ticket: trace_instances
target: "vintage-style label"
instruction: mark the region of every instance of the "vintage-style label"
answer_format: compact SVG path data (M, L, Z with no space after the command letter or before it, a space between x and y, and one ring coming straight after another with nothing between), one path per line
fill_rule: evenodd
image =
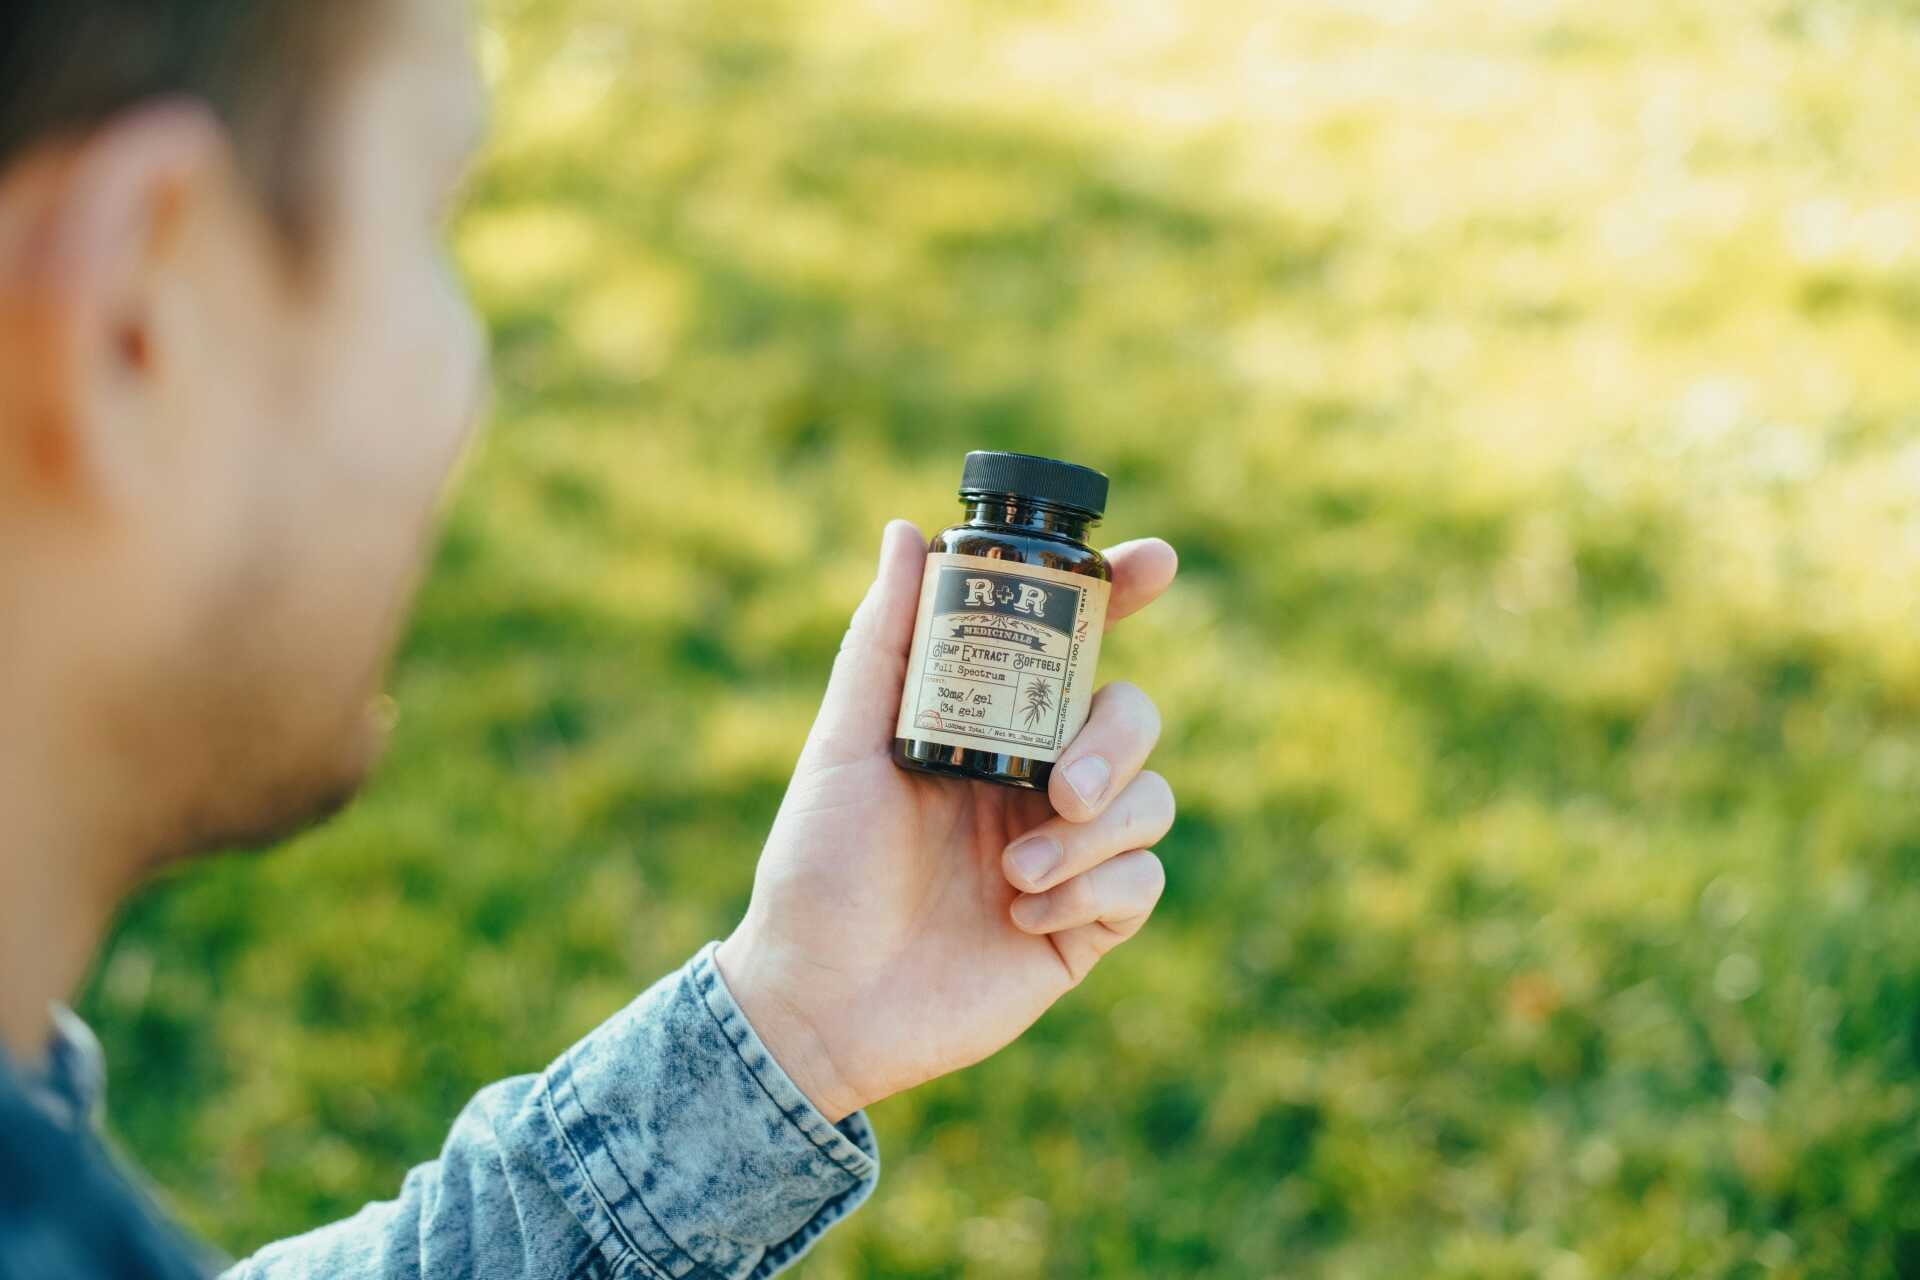
M935 552L928 556L896 736L1053 762L1086 721L1111 588L1106 580L986 557Z

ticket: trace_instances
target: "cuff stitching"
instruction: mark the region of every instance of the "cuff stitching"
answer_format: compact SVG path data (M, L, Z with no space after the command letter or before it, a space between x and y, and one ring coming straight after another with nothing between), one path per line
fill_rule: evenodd
M788 1079L789 1085L802 1100L800 1107L790 1108L783 1103L743 1052L743 1045L751 1038L757 1038L743 1012L739 1011L729 991L722 996L732 1008L717 1007L716 991L724 990L709 950L697 957L696 984L704 1005L743 1067L790 1126L804 1137L826 1158L847 1174L863 1182L872 1177L874 1170L872 1157L857 1147L806 1099L804 1093ZM815 1117L834 1134L823 1140L803 1121ZM763 1042L759 1047L771 1067L785 1074ZM738 1017L745 1031L737 1036L728 1022Z
M778 1272L789 1262L805 1253L816 1240L862 1202L871 1185L863 1182L824 1203L814 1217L791 1237L768 1250L750 1276L750 1280L761 1280Z

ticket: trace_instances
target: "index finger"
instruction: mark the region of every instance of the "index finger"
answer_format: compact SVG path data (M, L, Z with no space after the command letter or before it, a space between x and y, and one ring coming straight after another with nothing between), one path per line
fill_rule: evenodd
M1118 544L1104 553L1112 571L1111 592L1106 622L1110 625L1144 607L1164 592L1174 579L1178 568L1178 556L1170 544L1160 538L1142 538Z

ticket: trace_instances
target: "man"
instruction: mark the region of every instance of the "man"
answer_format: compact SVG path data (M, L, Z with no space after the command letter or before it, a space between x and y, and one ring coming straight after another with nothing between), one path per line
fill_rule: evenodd
M0 1091L0 1276L188 1273L193 1259L109 1170L89 1132L99 1075L87 1034L64 1010L119 902L156 868L206 849L264 842L336 809L360 784L381 744L378 683L431 535L436 499L480 400L483 344L440 250L438 222L480 128L481 93L458 0L8 0L0 30ZM995 1052L1144 923L1163 885L1151 847L1174 819L1168 784L1143 767L1159 730L1153 704L1124 684L1104 688L1045 796L908 775L887 759L924 551L917 531L892 523L761 859L746 918L541 1073L488 1087L462 1112L437 1160L412 1171L394 1200L260 1253L235 1272L251 1276L762 1276L781 1270L869 1193L878 1168L862 1107ZM1172 549L1151 539L1114 548L1113 618L1141 608L1173 579Z

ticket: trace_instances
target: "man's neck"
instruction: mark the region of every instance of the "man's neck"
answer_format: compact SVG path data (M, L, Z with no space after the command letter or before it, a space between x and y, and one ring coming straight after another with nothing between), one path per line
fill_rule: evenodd
M18 847L10 847L0 865L0 1045L15 1062L32 1070L38 1067L49 1043L51 1031L50 1005L72 999L111 919L112 907L75 882L62 882L58 866L39 861L21 861Z
M121 791L108 780L64 767L73 760L57 727L30 714L13 722L33 729L0 741L0 1048L17 1063L35 1069L45 1054L51 1034L50 1004L72 1000L126 890L135 882L127 850L116 848L112 798Z

